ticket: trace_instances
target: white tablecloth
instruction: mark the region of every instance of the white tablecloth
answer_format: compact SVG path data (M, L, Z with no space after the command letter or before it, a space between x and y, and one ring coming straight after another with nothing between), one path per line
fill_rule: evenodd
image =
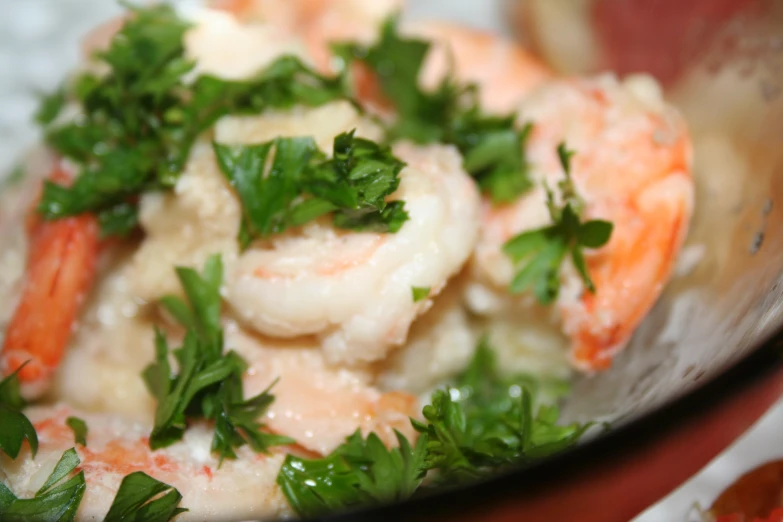
M36 105L35 91L47 91L56 86L66 70L74 64L78 56L78 41L88 28L120 11L114 0L0 0L0 111L0 171L9 170L20 150L36 140L36 131L30 120ZM781 402L752 430L741 440L678 490L637 518L635 522L672 522L697 519L694 515L688 516L692 506L697 502L706 507L721 490L746 470L769 459L783 457L783 402ZM502 26L500 15L490 0L411 0L411 16L450 18L490 29Z

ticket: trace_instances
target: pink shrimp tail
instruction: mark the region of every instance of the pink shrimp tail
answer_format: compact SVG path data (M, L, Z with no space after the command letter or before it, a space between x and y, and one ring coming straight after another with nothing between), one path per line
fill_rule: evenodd
M19 373L23 394L28 397L40 395L47 387L52 375L61 361L81 304L94 279L98 252L98 224L95 216L86 214L53 221L45 221L35 218L28 220L30 243L26 275L20 301L8 326L0 355L0 371L6 375L15 371L26 363ZM52 179L62 179L62 174L58 171L53 174Z

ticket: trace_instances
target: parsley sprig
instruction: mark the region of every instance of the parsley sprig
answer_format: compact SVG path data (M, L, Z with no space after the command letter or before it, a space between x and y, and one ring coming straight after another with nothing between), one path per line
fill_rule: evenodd
M506 467L527 463L573 445L590 425L573 424L564 426L557 424L559 413L557 407L542 405L535 411L533 382L529 376L504 377L498 372L494 354L486 342L482 340L470 365L457 379L453 388L435 391L431 405L425 406L423 413L426 423L412 420L414 428L421 433L414 447L397 431L398 447L388 450L374 433L364 439L357 431L331 454L321 459L304 459L289 455L276 479L293 509L301 516L312 517L332 511L401 500L411 497L420 486L425 476L430 476L435 486L471 481Z
M413 421L415 429L428 435L427 462L429 468L438 470L437 481L441 484L456 484L478 479L512 465L522 465L562 450L574 444L590 425L558 425L559 411L556 406L544 404L535 409L535 383L528 375L505 377L498 372L495 356L486 340L482 340L470 365L451 389L436 391L423 413L427 423Z
M98 213L104 235L124 235L135 227L138 195L144 192L172 187L180 174L195 140L226 114L257 114L270 107L285 108L299 104L315 106L348 96L343 78L322 76L293 56L282 56L254 77L243 81L229 81L205 74L186 84L184 77L195 65L185 57L183 37L190 25L178 18L172 7L164 5L133 9L133 16L113 39L108 50L96 54L96 59L108 68L107 74L84 73L67 86L44 100L38 114L38 120L45 128L46 142L58 153L78 163L82 169L73 184L67 187L50 182L46 184L38 209L49 220L86 212ZM74 121L60 124L58 120L66 101L77 102L82 114Z
M420 437L414 448L401 433L394 431L400 447L388 449L376 434L370 433L366 439L357 431L330 455L322 459L306 459L288 455L279 473L277 481L290 504L301 517L313 517L332 511L337 511L368 504L388 503L409 498L419 486L426 472L424 460L426 437Z
M131 473L123 478L117 493L103 522L167 522L188 509L177 507L183 498L178 490L139 471Z
M0 481L0 519L10 522L47 521L70 522L74 520L87 486L84 471L75 472L81 462L75 449L71 449L65 451L45 482L32 498L25 499L19 498L6 486ZM142 472L134 472L124 477L106 516L104 522L136 521L141 522L167 522L187 509L177 507L182 498L178 490L151 477Z
M74 433L74 437L75 443L79 444L86 447L87 444L86 439L87 439L88 427L86 423L83 419L77 417L71 416L66 419L66 424Z
M397 116L388 129L389 140L404 138L420 143L442 142L455 145L463 155L465 168L476 180L481 188L497 203L512 201L532 187L524 150L531 126L527 125L517 128L514 114L500 117L488 115L480 108L477 85L456 83L448 74L432 92L420 88L418 82L420 72L431 45L429 41L402 37L398 32L396 18L390 18L383 24L378 42L371 46L349 43L335 46L336 53L346 62L358 59L371 69L377 77L383 95L394 104Z
M503 250L520 268L510 286L511 293L522 293L532 288L534 294L541 304L549 304L557 298L560 286L559 269L568 253L588 292L595 292L595 286L588 272L583 252L583 248L599 248L609 241L613 228L612 222L600 220L581 221L580 215L583 204L577 193L571 177L570 159L573 154L561 143L557 150L561 164L566 176L559 184L563 202L562 206L556 206L554 194L551 189L547 189L547 205L553 224L548 226L524 232L512 238L504 245Z
M38 439L34 426L23 412L26 402L21 395L20 384L18 374L24 366L23 365L0 382L0 427L0 450L14 460L19 454L24 440L28 441L32 456L36 455L38 448Z
M201 274L191 268L177 268L177 274L188 301L172 296L163 297L162 305L187 331L181 348L171 350L163 333L156 329L156 360L143 371L143 377L150 391L158 402L153 430L150 436L150 447L155 449L167 446L181 439L187 426L187 420L201 418L215 421L215 432L211 448L221 458L236 458L235 449L247 444L256 452L266 452L270 446L292 443L292 439L260 431L264 427L257 420L274 400L268 389L249 399L244 399L241 378L247 366L243 359L232 350L224 354L223 333L220 321L221 305L220 289L223 271L220 256L209 257ZM172 352L178 364L177 373L173 372L168 359Z
M268 142L251 145L239 145L213 144L221 171L237 192L243 205L243 217L240 241L245 246L253 239L283 232L286 228L299 226L331 212L334 225L345 229L396 232L408 218L403 202L386 200L399 186L399 173L405 165L386 148L372 141L356 137L352 131L335 136L332 158L326 158L310 137L277 138Z
M0 482L0 519L10 522L23 521L47 521L70 522L75 519L76 513L86 488L86 483L83 470L73 474L80 461L75 449L71 448L64 453L45 482L31 499L21 499L16 497L7 486Z

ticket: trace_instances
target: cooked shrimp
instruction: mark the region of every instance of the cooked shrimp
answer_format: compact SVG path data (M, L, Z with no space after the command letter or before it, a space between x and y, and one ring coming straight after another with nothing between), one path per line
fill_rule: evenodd
M475 351L478 339L462 301L464 275L458 275L448 282L444 291L434 299L433 307L413 324L405 344L377 364L375 381L383 390L403 390L418 394L426 394L442 383L453 377L467 366Z
M288 0L284 2L273 0L216 0L212 6L233 12L240 20L260 22L275 26L304 38L309 51L315 62L322 70L329 70L331 62L330 43L341 41L357 41L369 44L377 34L377 29L386 18L402 10L404 4L404 0Z
M56 374L52 388L52 395L79 409L97 412L109 412L142 421L151 422L154 416L155 400L148 392L142 378L143 369L154 360L154 327L158 318L153 307L147 307L132 293L129 276L132 266L132 255L138 245L135 241L109 248L101 255L95 287L84 304L77 330Z
M493 34L467 27L441 22L426 22L401 28L403 32L432 42L433 46L425 62L420 81L424 88L434 88L446 74L451 73L461 82L480 85L479 98L482 108L492 113L514 113L526 94L552 76L548 68L516 43Z
M558 143L564 141L576 154L572 160L572 178L585 202L587 219L599 218L614 222L614 231L608 244L587 256L588 268L597 289L595 294L586 291L570 265L565 264L561 276L563 287L555 306L562 319L562 327L570 342L572 363L578 368L588 371L608 368L612 358L627 342L635 329L655 302L668 278L687 231L693 205L693 181L691 177L691 144L684 122L674 109L666 105L654 80L647 77L632 77L621 83L609 75L590 79L562 80L548 83L526 99L519 114L520 121L533 121L534 130L526 151L536 179L553 188L563 175L555 151ZM496 207L486 203L483 210L481 238L473 261L473 271L478 280L496 288L506 287L513 278L514 267L501 248L515 234L550 223L543 190L540 186L512 204ZM488 306L475 300L471 303L475 309Z
M227 347L238 352L250 365L243 378L246 397L254 396L278 380L272 391L275 397L263 421L276 432L290 436L310 451L326 454L342 443L346 436L360 428L365 434L373 430L387 443L394 443L393 428L403 432L410 439L415 438L408 418L420 412L417 399L402 392L383 393L374 386L370 372L329 366L315 339L305 338L289 341L255 336L242 329L235 321L227 320L225 326ZM78 346L68 352L58 376L56 396L88 411L119 414L147 423L154 419L155 401L145 388L141 375L144 369L153 359L152 320L145 317L126 296L127 271L122 271L122 261L118 271L102 284L93 309L87 311ZM92 375L92 379L84 379L85 373Z
M226 326L227 345L241 354L250 366L243 379L246 397L255 396L277 380L272 390L275 400L268 409L264 422L275 432L292 437L304 448L322 454L328 454L359 428L363 433L376 432L386 444L397 444L392 430L398 430L411 440L417 438L408 419L420 412L418 400L410 394L396 391L382 393L371 384L372 376L369 372L331 366L325 361L323 353L315 341L307 338L291 341L277 340L252 336L230 321Z
M217 519L246 520L290 515L290 509L275 481L284 457L282 450L274 450L271 455L257 454L246 447L239 448L237 460L226 460L219 466L218 459L209 452L214 430L203 423L190 425L182 440L164 449L153 451L149 449L148 437L151 427L142 423L130 422L118 416L90 414L59 405L29 409L26 413L36 428L40 447L34 460L27 445L14 461L0 452L0 476L13 493L22 498L31 498L42 485L65 450L75 447L81 461L80 467L84 472L87 486L76 516L76 520L103 520L123 478L130 473L140 471L179 490L183 497L180 506L190 510L178 516L177 520L202 520ZM75 445L72 431L64 423L69 416L77 416L85 420L88 426L87 446Z
M316 222L257 244L238 254L239 201L218 170L210 147L197 151L171 195L144 195L141 206L141 223L149 234L136 256L138 296L151 301L178 289L177 280L168 266L176 264L199 266L210 253L222 252L226 269L225 297L235 315L247 326L265 335L284 337L317 334L330 363L376 361L405 340L411 322L431 305L429 298L415 304L411 295L411 287L430 287L433 298L466 261L477 239L479 198L475 184L461 168L461 160L454 148L441 146L420 149L402 145L395 152L410 165L400 173L401 183L394 198L404 200L411 219L395 234L343 232L324 222ZM278 136L309 135L325 150L339 132L357 128L357 134L375 138L379 130L363 119L349 103L339 102L316 109L299 109L256 116L223 118L215 127L215 140L225 143L258 143Z
M25 365L19 374L23 394L28 397L38 396L49 386L51 378L62 358L82 302L94 279L98 247L98 226L96 216L87 214L51 221L44 221L33 213L28 221L29 245L25 280L19 303L7 327L0 355L0 372L6 375ZM57 168L50 178L60 183L69 176Z
M234 14L217 9L209 9L193 5L181 5L177 13L193 25L185 34L183 40L186 58L194 60L195 66L188 76L193 77L204 74L214 75L226 79L243 79L255 74L280 55L294 55L307 62L311 61L304 40L293 33L293 27L276 23L243 23ZM118 16L96 27L85 36L82 42L82 55L85 60L91 59L95 52L108 48L117 32L122 28L128 16ZM246 51L252 48L253 52L237 52L238 48Z
M247 325L263 334L281 337L317 334L329 362L350 364L380 360L392 347L403 344L413 320L430 307L430 299L413 302L411 287L430 287L430 297L437 295L450 277L460 270L472 251L477 236L479 196L474 183L461 168L461 159L454 148L442 146L419 148L403 145L394 150L408 165L400 174L400 186L394 198L404 200L410 218L396 234L341 232L328 224L314 223L304 227L300 234L286 234L272 238L268 248L251 248L241 256L227 276L226 298L236 315Z

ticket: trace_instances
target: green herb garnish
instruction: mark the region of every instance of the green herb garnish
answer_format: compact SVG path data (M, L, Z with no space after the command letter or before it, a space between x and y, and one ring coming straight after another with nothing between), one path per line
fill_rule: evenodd
M293 56L282 56L253 78L241 81L227 81L206 74L186 84L183 76L193 69L194 63L185 58L183 36L189 27L167 4L144 8L133 8L133 16L113 39L108 50L95 56L109 71L104 75L86 73L78 77L65 89L44 100L38 114L38 121L45 126L46 142L57 152L81 165L81 173L68 188L47 181L38 209L49 220L86 212L98 213L104 235L124 235L136 226L137 196L144 192L172 187L180 174L195 140L221 117L230 114L257 114L270 107L285 108L299 104L315 106L348 96L343 79L322 76ZM55 124L66 100L77 102L83 114L74 122Z
M32 457L36 455L38 448L38 439L34 426L22 411L27 404L21 395L20 386L18 374L24 366L23 365L0 382L0 427L0 450L14 460L19 454L24 440L27 439L30 446Z
M35 494L34 498L26 499L17 498L5 485L0 482L0 519L7 522L48 521L69 522L74 520L86 487L83 470L67 479L81 462L75 450L71 448L64 453L43 485Z
M399 187L399 173L405 164L393 156L390 150L371 141L355 137L353 131L335 136L332 159L328 159L318 149L313 139L308 137L280 138L260 144L232 146L215 143L214 148L221 171L236 190L243 204L243 217L241 237L244 246L253 239L279 233L290 227L299 226L331 212L334 225L344 229L396 232L407 218L402 201L385 201Z
M431 289L430 287L412 287L412 292L413 302L417 302L421 301L425 299L429 296Z
M564 426L557 425L560 410L553 405L534 406L535 382L527 374L509 377L499 374L494 354L486 341L482 339L470 365L456 381L454 388L435 391L430 404L422 410L427 423L413 421L417 430L428 435L427 456L428 467L438 470L437 481L442 484L451 484L471 481L512 465L522 465L562 450L574 444L590 425L573 424Z
M559 185L563 199L563 207L555 205L553 192L547 188L547 204L553 224L545 227L524 232L511 239L504 245L503 250L513 261L522 266L509 287L512 293L520 293L532 288L534 294L541 304L548 304L555 300L560 289L559 268L568 253L588 291L595 293L595 286L589 275L582 248L598 248L608 243L613 227L612 223L604 220L593 220L581 222L579 215L583 204L577 194L571 178L570 158L573 153L567 150L562 142L558 147L558 153L565 175L564 179Z
M530 124L517 129L514 115L499 117L485 114L479 106L477 86L471 85L459 85L449 77L444 78L434 91L426 92L419 87L418 80L422 66L431 46L428 41L403 37L397 32L397 19L391 18L383 24L379 41L370 47L350 43L334 47L343 60L359 59L374 71L379 81L383 95L394 104L398 116L388 130L389 140L404 138L420 143L442 142L456 145L464 157L464 168L475 178L479 185L496 203L512 201L532 187L525 155L525 144L530 131Z
M312 517L361 505L399 501L412 496L428 473L432 473L435 486L471 481L510 466L523 464L564 449L576 443L589 425L558 425L559 410L553 406L541 406L535 412L532 382L529 376L504 377L499 374L493 352L483 340L469 366L457 379L454 388L435 391L431 404L422 411L427 422L411 421L420 434L415 446L397 432L399 447L388 450L373 433L364 439L357 433L347 438L345 443L323 459L304 459L288 455L278 477L278 483L293 509L300 515Z
M212 420L216 422L212 450L222 459L236 457L234 449L246 444L258 452L266 452L270 446L292 443L292 439L259 431L264 426L256 421L274 400L268 389L253 398L244 399L241 378L248 365L233 350L224 354L223 337L220 316L222 304L219 291L222 283L222 263L219 256L212 256L207 260L202 275L190 268L177 268L177 274L186 296L187 302L170 295L161 301L167 311L187 330L182 347L172 351L178 364L178 373L174 374L169 363L170 348L162 332L156 329L156 360L144 370L143 377L148 388L158 402L153 430L150 436L150 447L155 449L167 446L181 439L186 428L186 419L201 418Z
M142 472L134 472L124 477L107 515L103 522L167 522L188 509L177 507L183 497L178 490L149 476Z
M402 500L410 497L418 487L426 473L424 461L425 455L426 436L420 437L414 448L402 434L395 432L400 447L388 449L375 433L370 433L366 439L357 431L331 454L323 459L310 460L288 455L279 473L277 481L290 504L300 516L312 517L332 511L341 510L360 505L386 503Z
M82 419L75 417L71 416L66 419L66 424L74 433L74 438L76 443L86 447L86 440L88 429L86 422Z
M0 178L0 194L7 188L12 187L16 185L23 180L26 174L26 170L23 164L19 163L5 176Z

